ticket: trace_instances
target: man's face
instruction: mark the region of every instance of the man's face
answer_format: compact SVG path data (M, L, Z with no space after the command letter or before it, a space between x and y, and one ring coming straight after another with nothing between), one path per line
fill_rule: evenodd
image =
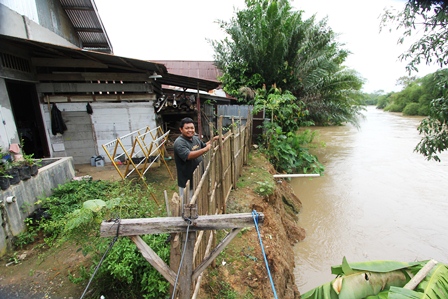
M181 134L185 137L189 139L190 139L194 136L195 132L195 128L193 123L187 123L182 127L180 128Z

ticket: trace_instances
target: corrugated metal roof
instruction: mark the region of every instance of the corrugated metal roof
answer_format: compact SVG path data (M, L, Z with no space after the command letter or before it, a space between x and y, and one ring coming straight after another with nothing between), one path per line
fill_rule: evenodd
M113 53L112 46L96 7L94 0L59 0L62 6L78 34L82 43L82 49L91 50L108 53Z
M107 72L133 72L146 74L149 81L149 76L155 72L163 77L157 79L157 83L199 90L208 91L219 87L219 82L189 77L173 74L169 74L164 64L147 61L123 57L105 53L84 50L77 48L73 48L41 42L25 39L23 39L0 35L0 42L4 44L11 43L19 46L26 47L29 52L31 58L54 58L80 60L90 59L94 63L104 64L106 68L102 68L98 71L103 71L107 68ZM45 68L45 72L61 71L58 69L49 66Z
M218 77L222 75L222 72L214 65L214 61L198 61L176 60L151 60L156 63L161 63L165 65L169 73L184 76L206 80L211 81L219 82Z

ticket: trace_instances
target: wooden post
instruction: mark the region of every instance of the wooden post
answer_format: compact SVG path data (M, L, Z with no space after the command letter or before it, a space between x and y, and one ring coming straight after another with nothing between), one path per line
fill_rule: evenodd
M197 85L196 108L197 108L198 130L198 133L200 138L202 138L202 125L201 112L200 99L199 86L199 82Z
M231 132L232 134L230 140L231 158L230 156L231 162L231 170L232 184L234 189L236 190L237 188L237 181L238 179L236 173L237 173L236 169L236 165L235 148L235 127L234 118L232 115L232 119Z
M170 233L170 258L169 265L172 270L177 273L180 264L181 254L181 247L180 245L182 236L181 233ZM171 198L170 212L169 216L178 217L180 216L180 199L177 193L174 193L172 199ZM171 284L170 293L172 293L174 284Z
M185 248L183 254L183 261L181 267L180 273L178 278L179 290L179 299L187 299L191 298L192 290L192 285L193 279L192 281L193 265L193 255L196 236L196 232L190 231L185 236L184 242L186 242L185 246L182 247Z
M226 212L226 207L225 202L226 198L225 181L225 177L224 172L225 174L224 155L224 150L222 138L219 141L220 164L221 172L220 174L221 178L221 190L219 207L223 214L227 213ZM218 130L219 136L222 136L222 128L223 116L220 116L218 123Z

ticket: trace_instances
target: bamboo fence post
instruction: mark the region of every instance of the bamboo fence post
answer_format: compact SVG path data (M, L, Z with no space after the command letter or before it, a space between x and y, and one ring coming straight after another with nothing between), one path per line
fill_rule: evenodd
M182 233L170 233L170 259L169 264L171 269L177 273L180 263L181 256L180 241L182 237ZM174 193L171 200L170 211L171 216L176 217L180 216L180 199L177 193ZM170 285L170 293L172 293L174 289L174 285Z
M220 202L221 213L225 214L226 213L225 200L226 195L225 184L225 176L224 174L225 170L224 159L224 155L223 148L224 150L223 144L222 137L219 141L220 162L220 166L221 170L220 175L221 179ZM218 128L219 136L222 136L222 128L223 116L220 116L218 124Z
M208 186L207 203L207 214L212 215L214 210L216 209L214 197L215 197L214 192L215 189L216 173L215 163L216 155L214 147L210 153L209 166ZM211 134L212 136L214 128L213 123L209 124Z
M237 187L236 163L235 158L236 160L235 153L235 128L234 117L232 116L231 135L230 141L231 157L232 184L234 189L238 188Z

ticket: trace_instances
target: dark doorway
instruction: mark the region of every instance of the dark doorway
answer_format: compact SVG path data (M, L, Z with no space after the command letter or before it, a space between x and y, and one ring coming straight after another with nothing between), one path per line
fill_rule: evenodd
M23 139L23 146L22 151L26 154L34 154L34 158L41 158L50 157L50 155L47 143L43 121L36 92L35 85L30 83L7 80L6 85L16 125L18 132L19 138Z

